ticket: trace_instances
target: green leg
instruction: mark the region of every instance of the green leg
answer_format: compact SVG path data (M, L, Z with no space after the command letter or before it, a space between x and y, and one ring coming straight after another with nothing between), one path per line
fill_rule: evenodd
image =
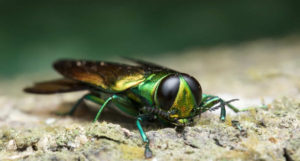
M220 115L220 119L221 121L225 121L226 117L226 111L225 106L226 102L225 102L220 98L216 96L215 97L213 96L206 102L205 107L206 107L212 110L215 108L214 106L219 103L220 103L220 109L221 107Z
M226 117L226 112L225 105L228 105L228 107L232 109L236 112L239 112L237 108L236 108L230 104L229 104L230 102L231 101L227 102L226 102L217 96L207 95L204 94L202 98L203 99L202 110L203 108L202 112L204 112L208 110L214 110L220 108L221 108L220 115L220 119L221 121L225 121ZM218 103L220 103L220 105L218 106L214 106L218 104Z
M106 101L104 100L98 96L92 95L94 94L89 94L86 98L86 99L91 101L97 104L101 105Z
M237 113L242 111L240 110L236 107L228 103L227 105L226 103L227 106L235 112Z
M84 99L88 99L89 96L93 94L87 94L85 95L78 100L73 106L69 112L63 113L58 113L58 115L73 115L76 110L82 102Z
M221 108L220 119L221 121L225 121L226 117L226 111L225 106L229 107L231 109L235 112L237 113L238 112L249 111L247 110L258 108L266 108L268 107L264 105L259 107L246 108L241 110L231 104L230 103L237 100L238 99L228 100L230 101L225 101L217 96L203 94L202 99L202 103L201 105L202 111L201 111L202 113L208 110L217 110L215 109ZM216 106L219 102L221 104L217 106Z
M208 97L203 97L202 100L202 104L200 105L202 109L201 112L202 113L208 110L212 110L216 109L213 107L220 102L220 98L216 96L205 95Z
M241 109L241 110L236 108L236 107L230 104L227 104L227 106L235 112L238 113L236 112L241 112L248 111L252 109L262 108L263 109L268 109L268 107L269 106L265 105L254 107L250 107Z
M110 97L106 99L106 100L102 105L99 110L93 122L96 122L98 119L102 111L107 104L118 96L114 95Z
M146 143L145 148L145 153L144 151L145 158L151 158L152 156L152 151L150 149L149 145L149 141L144 131L143 130L142 126L141 125L142 120L143 122L144 117L142 116L138 116L137 119L136 124L140 133L141 136L144 143Z
M99 110L94 120L94 122L98 119L102 111L107 104L112 101L116 106L120 112L124 113L125 114L133 117L137 116L138 112L135 108L131 101L123 97L117 96L119 95L114 95L110 97L105 100L102 99L97 96L93 95L88 95L86 98L86 99L94 102L100 105L102 105Z
M225 121L226 117L226 115L225 102L221 99L220 98L221 108L220 119L221 121Z
M220 99L220 104L221 102L220 108L221 106L221 112L220 119L223 121L225 121L226 113L225 106L229 107L232 110L237 113L240 112L248 111L249 110L253 109L262 108L266 109L269 108L265 105L256 107L245 108L241 110L229 103L236 100L230 100L225 102L224 100Z
M247 135L247 131L243 129L239 122L240 121L233 120L231 121L233 126L237 128L240 132L241 135L246 137Z
M263 109L267 109L269 107L265 105L253 107L251 107L240 109L239 109L231 104L229 103L235 101L238 99L234 99L232 100L226 101L226 103L223 99L222 101L226 104L225 105L231 109L235 112L237 113L240 112L248 111L252 109L263 108Z
M234 126L240 131L242 131L242 127L241 127L239 122L235 120L230 121L232 122L233 126Z

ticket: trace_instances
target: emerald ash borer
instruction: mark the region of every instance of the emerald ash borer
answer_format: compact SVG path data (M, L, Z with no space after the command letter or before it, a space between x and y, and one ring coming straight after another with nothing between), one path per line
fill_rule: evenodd
M46 94L53 94L86 90L90 92L83 96L73 107L68 113L72 115L80 103L85 99L95 102L101 106L95 117L94 122L98 120L102 110L106 107L108 103L112 103L117 107L119 111L136 119L136 125L140 133L142 139L145 144L145 157L149 158L153 156L149 146L149 141L141 125L143 121L152 120L158 120L165 123L179 127L183 127L189 125L193 122L193 118L209 110L214 110L220 108L220 119L224 122L226 115L225 105L237 113L240 110L229 103L237 99L225 101L217 96L203 94L199 82L193 77L187 74L183 73L151 63L134 59L129 59L137 65L130 65L108 62L64 59L56 61L53 65L54 69L64 76L64 78L55 80L37 83L34 86L24 89L27 93Z

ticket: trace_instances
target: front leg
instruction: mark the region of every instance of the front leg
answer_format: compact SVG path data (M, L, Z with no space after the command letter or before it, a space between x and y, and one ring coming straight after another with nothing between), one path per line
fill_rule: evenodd
M208 110L215 110L219 108L221 108L220 119L221 121L225 121L226 117L226 114L225 103L222 99L217 96L207 95L203 94L202 101L201 106L200 104L202 111L201 109L201 113L202 113ZM220 105L219 106L215 106L218 104L220 103Z
M146 118L146 116L143 116L141 115L137 117L136 124L137 126L143 141L146 145L145 146L145 153L144 151L145 158L151 158L152 156L152 151L150 149L149 144L149 140L144 131L141 125L141 122L145 120Z
M220 116L220 120L223 121L225 121L226 117L226 111L225 106L229 107L232 110L237 113L238 112L247 111L254 108L245 108L241 110L229 103L236 101L239 99L234 99L227 101L225 101L217 96L203 94L202 99L203 100L200 106L201 110L202 108L201 113L202 113L208 110L212 111L217 109L220 108L221 108ZM264 105L256 108L266 108L268 107ZM217 105L218 104L220 105Z

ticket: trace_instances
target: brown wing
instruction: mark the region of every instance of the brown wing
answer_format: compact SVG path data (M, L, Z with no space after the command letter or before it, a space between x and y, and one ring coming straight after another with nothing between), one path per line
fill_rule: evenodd
M76 81L68 79L60 79L56 80L48 81L36 83L31 87L25 88L24 91L29 93L44 94L49 94L60 93L78 91L83 90L87 90L89 87L78 81Z
M55 62L53 66L60 73L65 77L71 79L90 84L91 85L96 86L105 91L115 93L123 91L140 83L145 80L145 76L144 69L139 66L134 66L122 64L105 62L101 61L96 61L74 60L60 60Z

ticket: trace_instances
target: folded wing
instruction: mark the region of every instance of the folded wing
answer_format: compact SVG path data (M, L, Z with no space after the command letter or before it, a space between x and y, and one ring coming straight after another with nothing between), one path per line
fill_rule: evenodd
M25 88L24 91L28 93L44 94L48 94L61 93L78 91L83 90L88 90L89 87L77 81L72 80L68 79L57 79L59 80L54 80L36 83L31 87Z
M74 80L84 83L89 84L89 85L100 89L106 92L114 93L121 92L136 85L137 85L145 80L145 71L143 67L139 66L134 66L116 63L105 62L101 61L93 61L77 60L63 59L65 60L60 60L54 63L53 65L56 70L65 77Z

